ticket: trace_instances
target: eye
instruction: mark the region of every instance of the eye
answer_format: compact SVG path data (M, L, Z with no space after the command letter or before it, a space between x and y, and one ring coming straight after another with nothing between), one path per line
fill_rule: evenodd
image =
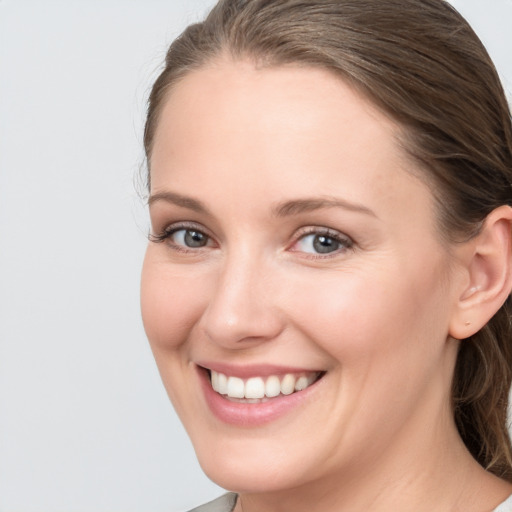
M199 248L207 246L209 241L209 237L200 231L193 229L179 229L170 234L169 238L173 243L177 245L182 246L189 248Z
M212 246L213 242L210 236L193 226L174 225L167 228L160 234L149 234L149 240L156 243L166 242L173 248L177 250L185 250L200 249L204 247Z
M301 252L308 254L325 255L342 251L351 247L353 244L352 240L348 237L338 232L330 230L321 230L313 232L307 233L302 236L296 241L291 249L292 251Z

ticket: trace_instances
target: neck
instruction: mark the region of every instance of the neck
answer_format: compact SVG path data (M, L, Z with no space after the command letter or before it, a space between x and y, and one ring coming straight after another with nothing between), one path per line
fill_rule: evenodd
M428 429L421 429L421 435L412 437L406 431L397 434L396 441L378 453L373 452L371 460L359 460L355 463L347 465L347 469L293 488L266 493L241 493L235 512L254 512L264 510L268 512L304 512L314 510L326 512L409 512L413 510L417 512L487 512L491 510L512 493L512 486L488 473L473 459L465 447L452 421L440 420ZM438 418L448 417L439 414Z

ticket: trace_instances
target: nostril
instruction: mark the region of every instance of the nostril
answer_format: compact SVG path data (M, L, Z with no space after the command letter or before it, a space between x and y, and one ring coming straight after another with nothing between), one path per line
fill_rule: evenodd
M283 329L282 323L275 310L271 308L267 311L258 310L257 308L247 308L247 311L238 311L236 315L232 314L228 315L217 309L213 305L205 314L202 321L202 329L208 339L213 342L221 346L228 348L244 348L249 344L251 345L276 339Z

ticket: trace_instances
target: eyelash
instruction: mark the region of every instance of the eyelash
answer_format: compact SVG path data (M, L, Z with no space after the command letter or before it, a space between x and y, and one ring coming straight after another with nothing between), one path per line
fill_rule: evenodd
M295 238L289 249L292 252L301 252L306 258L313 259L323 259L335 257L353 248L354 246L354 241L348 236L336 230L328 228L310 226L312 227L303 228ZM299 243L307 237L312 235L328 238L334 241L340 245L340 247L330 252L322 254L323 253L308 253L304 251L293 250L293 247Z
M350 237L330 228L311 226L300 230L289 247L290 252L304 253L304 257L312 259L322 259L334 257L354 247L354 242ZM312 253L296 250L292 248L310 235L327 238L332 240L341 246L331 252L323 253ZM192 223L181 223L172 225L164 229L161 233L155 234L150 233L148 238L151 242L158 243L163 243L169 240L175 234L180 231L193 231L201 234L206 237L208 242L214 239L205 232L204 228ZM204 247L187 247L170 241L169 244L173 249L182 252L196 252Z
M180 231L192 231L203 234L208 240L212 240L212 237L208 235L202 227L192 223L182 223L176 224L167 227L161 232L157 234L150 233L148 237L149 241L155 243L163 243L168 241L173 250L184 252L197 252L200 248L189 248L175 243L170 240L173 235Z

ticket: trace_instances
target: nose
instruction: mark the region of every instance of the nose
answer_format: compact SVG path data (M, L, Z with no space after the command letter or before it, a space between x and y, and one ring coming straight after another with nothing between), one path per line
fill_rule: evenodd
M274 339L279 335L283 328L283 318L278 303L279 301L275 292L275 280L272 271L264 266L263 260L247 255L242 255L225 261L217 276L209 302L201 319L202 328L207 337L213 342L226 348L233 349L245 348L252 345Z

